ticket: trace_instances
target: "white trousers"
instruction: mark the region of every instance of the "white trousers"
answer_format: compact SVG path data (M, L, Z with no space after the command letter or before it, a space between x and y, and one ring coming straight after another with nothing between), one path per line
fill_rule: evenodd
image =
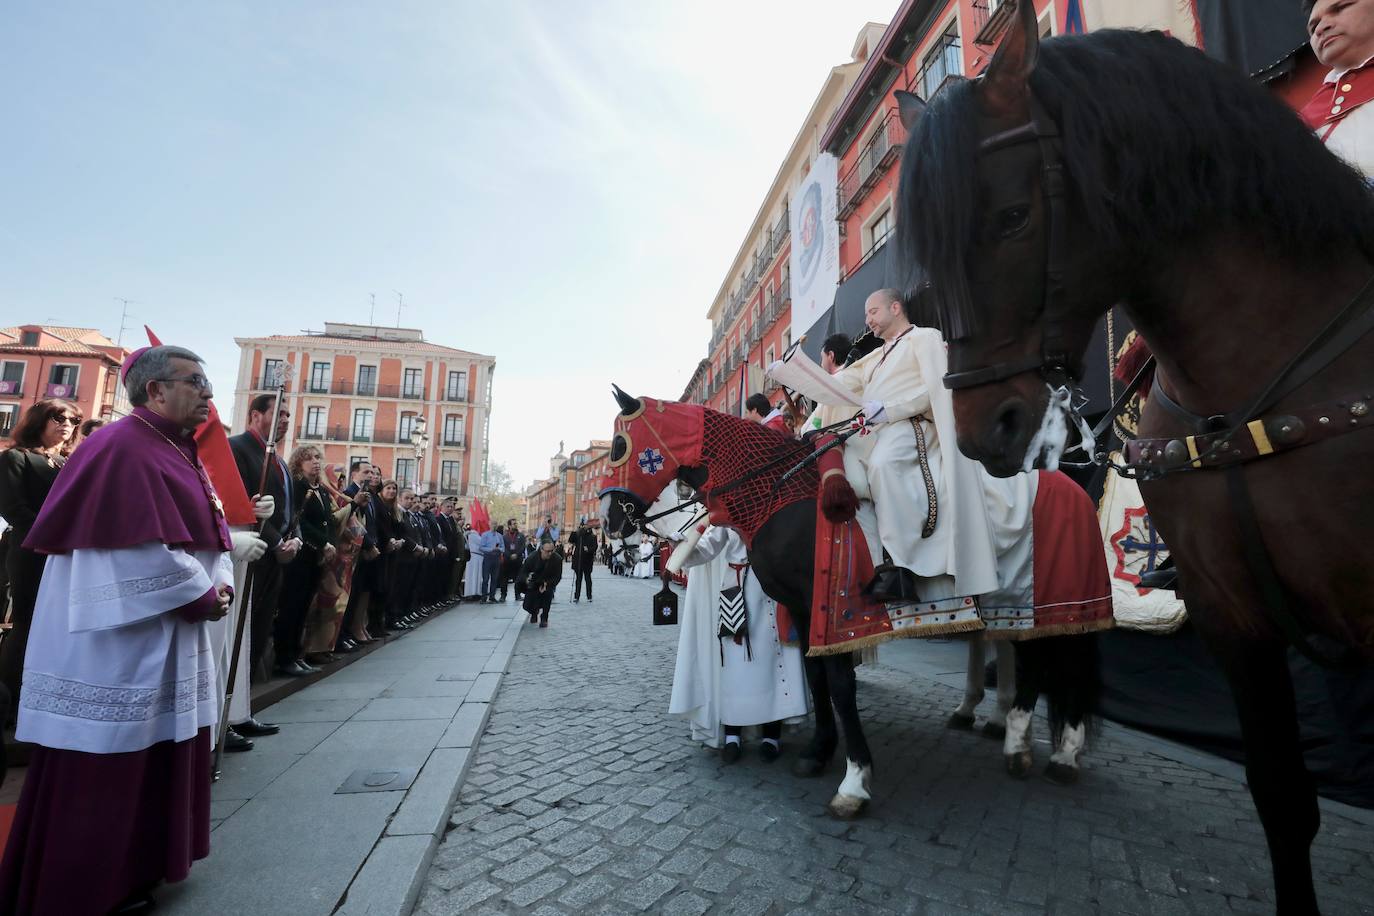
M946 502L940 446L932 423L920 419L927 447L927 462L936 490L937 524L930 538L922 538L921 534L932 507L920 467L916 434L911 419L880 424L871 435L851 438L846 444L844 454L846 476L860 498L872 500L877 519L878 537L893 563L923 577L948 575L950 524L939 524L940 506ZM876 566L881 562L881 555L875 553L872 559Z

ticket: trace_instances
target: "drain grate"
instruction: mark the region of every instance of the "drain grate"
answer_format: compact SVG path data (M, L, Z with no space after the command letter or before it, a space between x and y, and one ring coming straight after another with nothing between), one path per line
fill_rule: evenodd
M399 767L395 768L371 768L355 770L333 794L350 794L370 792L381 792L405 790L411 786L418 774L418 769L411 767Z

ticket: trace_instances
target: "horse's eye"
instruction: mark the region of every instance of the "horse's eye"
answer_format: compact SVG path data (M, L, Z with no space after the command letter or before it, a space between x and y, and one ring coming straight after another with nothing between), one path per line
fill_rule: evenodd
M1022 205L1008 208L1001 211L997 218L997 235L1002 238L1010 238L1020 233L1028 226L1030 217L1030 207Z

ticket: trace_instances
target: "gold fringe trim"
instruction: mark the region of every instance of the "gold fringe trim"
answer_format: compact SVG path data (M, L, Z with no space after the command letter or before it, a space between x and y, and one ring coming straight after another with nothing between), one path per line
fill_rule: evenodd
M870 636L853 639L831 645L811 647L807 652L807 657L818 657L855 651L898 638L925 638L986 630L982 620L976 617L972 619L936 625L925 625L881 632Z
M1023 629L988 629L984 637L990 641L1007 641L1011 642L1026 641L1048 637L1080 634L1105 631L1115 626L1114 619L1108 618L1103 620L1081 623L1065 624Z

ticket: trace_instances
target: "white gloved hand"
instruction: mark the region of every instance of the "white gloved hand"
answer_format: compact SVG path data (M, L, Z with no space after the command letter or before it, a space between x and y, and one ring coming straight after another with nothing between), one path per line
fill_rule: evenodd
M870 424L884 422L886 418L884 406L880 401L866 401L862 401L862 408L867 420Z
M273 514L275 510L275 501L273 496L269 495L261 495L254 498L253 503L253 515L259 520L264 520L270 518Z
M257 533L250 531L231 532L232 556L234 561L252 562L260 558L267 551L267 543Z

